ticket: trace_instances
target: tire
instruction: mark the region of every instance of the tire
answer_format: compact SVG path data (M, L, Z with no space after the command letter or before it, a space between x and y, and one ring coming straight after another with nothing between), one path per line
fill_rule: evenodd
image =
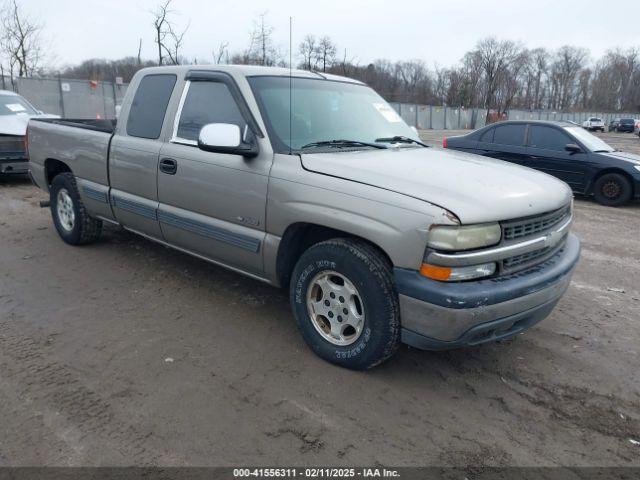
M609 173L603 175L597 179L594 185L594 197L597 202L603 205L616 207L624 205L631 199L632 193L632 187L628 179L623 175L616 173Z
M102 222L89 216L79 195L75 178L72 173L60 173L53 180L50 189L50 205L53 222L60 237L67 243L71 245L82 245L92 243L99 239L102 229Z
M380 364L394 355L400 345L400 314L398 297L393 278L392 267L377 249L363 241L348 239L332 239L312 246L302 254L294 269L290 285L290 302L299 328L306 343L317 355L329 362L354 370L365 370Z

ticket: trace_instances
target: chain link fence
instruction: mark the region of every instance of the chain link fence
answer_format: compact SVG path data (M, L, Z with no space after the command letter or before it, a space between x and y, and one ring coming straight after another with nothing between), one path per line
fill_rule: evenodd
M128 85L114 82L110 82L57 78L18 78L0 77L2 81L2 89L15 91L23 96L38 109L45 113L59 115L64 118L111 119L116 118L116 106L120 105L126 92ZM476 129L485 126L488 111L485 109L400 103L390 103L408 125L421 129ZM507 116L508 120L560 120L571 121L579 124L591 117L602 118L606 125L614 118L633 118L640 119L640 113L572 112L574 113L543 111L509 110Z
M432 129L441 130L450 129L454 130L461 129L477 129L485 126L488 110L472 108L408 104L404 103L391 103L391 105L408 125L421 129ZM504 120L535 120L570 121L581 125L586 120L593 117L600 118L607 124L615 118L629 118L640 119L640 113L575 112L532 111L516 110L509 110Z
M111 82L56 78L17 78L1 77L3 90L11 90L21 95L37 108L45 113L59 115L64 118L111 119L116 118L116 106L121 105L128 85Z

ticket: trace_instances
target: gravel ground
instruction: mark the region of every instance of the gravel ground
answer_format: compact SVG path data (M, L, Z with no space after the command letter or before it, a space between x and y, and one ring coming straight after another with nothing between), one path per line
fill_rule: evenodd
M109 226L98 244L79 248L64 245L55 232L48 211L37 206L46 196L23 179L0 180L0 465L387 465L473 465L477 467L513 465L640 465L640 333L640 206L609 209L578 198L574 229L583 241L583 254L570 289L550 318L514 341L434 354L404 347L391 362L363 374L334 367L313 356L297 333L285 293ZM640 146L637 136L605 135L622 149ZM437 142L443 132L425 132L425 140Z

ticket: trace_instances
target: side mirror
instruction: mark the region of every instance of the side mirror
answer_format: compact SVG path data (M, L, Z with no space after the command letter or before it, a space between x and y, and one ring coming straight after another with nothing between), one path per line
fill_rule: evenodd
M245 157L254 157L258 155L259 151L256 142L247 141L242 138L242 133L240 127L234 124L216 123L204 125L199 133L198 142L198 147L202 150L210 152L241 155Z
M577 153L581 153L582 151L581 147L576 144L570 143L565 146L565 150L571 153L572 154Z

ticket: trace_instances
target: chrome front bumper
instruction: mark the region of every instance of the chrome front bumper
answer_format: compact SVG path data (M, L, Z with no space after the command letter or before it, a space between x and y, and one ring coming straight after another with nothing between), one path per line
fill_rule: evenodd
M531 269L508 276L478 281L455 283L437 282L421 276L416 272L396 269L395 273L399 294L401 312L402 336L404 342L422 349L445 349L477 344L509 337L525 330L548 316L569 285L574 268L579 258L580 242L573 234L569 234L565 246L552 257Z

